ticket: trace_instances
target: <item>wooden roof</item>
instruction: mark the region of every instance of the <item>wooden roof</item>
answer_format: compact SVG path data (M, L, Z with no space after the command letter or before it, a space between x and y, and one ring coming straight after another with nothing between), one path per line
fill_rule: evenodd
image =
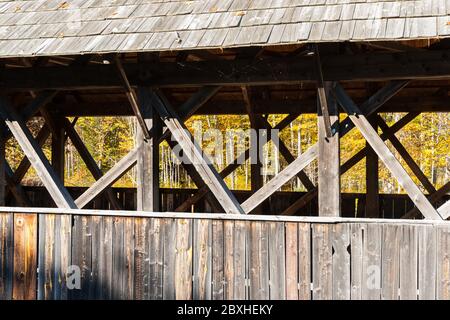
M158 51L256 46L266 46L314 42L369 41L381 40L386 41L445 38L450 36L450 0L406 0L400 1L372 0L188 0L27 0L23 1L0 1L0 57L39 56L64 55L91 53Z

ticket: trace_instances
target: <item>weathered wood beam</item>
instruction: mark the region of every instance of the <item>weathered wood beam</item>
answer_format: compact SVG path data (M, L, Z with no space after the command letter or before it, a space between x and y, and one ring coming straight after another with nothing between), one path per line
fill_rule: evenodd
M389 139L393 146L397 151L409 167L414 174L425 188L429 194L436 192L435 188L412 157L403 145L395 135L389 135ZM380 117L382 116L377 116L376 121L378 125L382 130L384 132L388 130L389 128L385 121Z
M450 216L450 200L447 201L447 202L440 206L437 210L438 212L445 220L449 218Z
M300 57L284 58L205 61L170 63L166 62L125 64L124 69L132 86L151 86L155 87L176 86L231 85L241 86L246 85L295 84L305 81L316 81L313 57ZM450 75L450 50L427 50L423 52L402 52L398 53L374 52L358 54L332 55L322 57L323 76L325 81L383 81L397 79L448 79ZM92 64L83 66L14 68L3 68L0 72L0 80L4 89L21 90L37 90L44 89L69 90L93 88L122 88L123 84L115 65L96 65Z
M143 88L138 88L138 105L146 126L151 132L151 139L146 139L141 129L139 130L136 138L139 149L136 172L137 188L137 211L151 211L158 212L160 211L159 168L159 140L162 133L161 120L151 105L151 101Z
M126 102L116 101L108 101L104 102L65 102L61 104L50 104L52 111L62 116L69 117L96 116L132 116L133 112ZM380 108L378 112L450 112L450 98L446 96L422 96L418 97L410 96L403 96L399 97L395 97ZM253 112L256 114L284 114L297 113L308 114L317 113L317 99L305 98L300 99L287 99L283 100L275 99L270 99L266 100L256 99L252 100ZM213 99L205 104L194 113L196 115L228 115L233 114L242 115L246 114L244 102L241 100L223 100ZM359 105L365 101L359 99L355 99L355 103ZM181 114L177 107L176 111Z
M380 214L379 199L379 160L377 155L370 146L370 145L367 141L364 150L365 150L366 160L366 180L365 216L367 218L378 218ZM374 115L368 118L370 122L374 127L376 132L378 131Z
M129 153L118 162L114 166L92 185L81 195L75 200L76 205L80 208L84 207L91 201L100 194L108 187L112 185L124 175L132 166L136 164L137 160L137 156L139 149L137 146L136 148L132 149Z
M33 166L42 182L46 187L57 206L61 208L76 208L74 201L46 158L43 152L27 127L25 122L11 106L6 101L2 100L0 103L0 108L2 116L5 120L7 125Z
M339 103L346 111L349 115L349 117L365 138L379 157L408 194L425 218L437 220L443 219L416 185L402 166L372 127L362 112L354 103L339 84L337 84L334 91L336 98Z
M99 180L103 175L103 173L99 167L79 135L76 131L72 123L66 118L63 119L63 124L68 137L71 141L77 151L88 169L91 173L95 180ZM108 200L111 206L114 210L118 210L122 209L116 194L114 192L110 187L107 187L105 191Z
M320 57L319 49L317 44L315 44L314 49L314 54L316 65L316 71L318 80L317 81L317 93L320 110L319 116L321 116L323 124L323 128L325 131L327 138L331 138L333 134L331 126L332 126L329 109L327 93L325 87L326 86L324 81L323 74L322 65Z
M233 161L218 174L224 179L235 170L244 163L250 156L250 149L247 149L242 153ZM196 203L209 193L209 190L206 185L197 191L194 195L189 198L174 211L179 212L183 212L187 211L189 207ZM294 120L298 117L298 114L290 114L277 124L273 129L278 130L282 130ZM268 134L267 142L271 140L272 136Z
M317 144L315 144L302 154L295 160L285 168L281 171L261 188L250 196L247 200L242 203L242 207L245 213L249 213L264 201L291 179L296 176L298 172L302 170L308 165L317 157L318 153L318 148Z
M6 124L2 121L0 121L0 206L5 206L6 202L6 188L7 184L5 175L6 157L6 147L5 130Z
M262 121L253 113L252 99L249 87L243 86L241 88L244 103L249 118L250 128L255 132L250 137L250 158L251 162L250 167L251 189L252 192L256 192L258 190L263 186L262 171L263 167L260 159L262 147L260 144L261 143L260 134L261 134L260 129L264 129L261 126ZM254 209L255 214L260 214L262 210L261 206L259 206Z
M340 153L339 120L339 115L337 103L331 93L333 83L327 82L323 84L323 90L322 94L326 97L324 102L319 101L320 105L318 109L318 190L319 216L341 216L340 173ZM324 108L323 103L327 103L326 110L326 115L323 114Z
M138 104L138 99L134 90L131 86L127 76L126 72L123 67L120 57L117 54L115 57L115 64L120 75L121 80L124 87L126 91L126 95L134 114L141 129L141 133L147 140L151 138L148 127L147 126Z
M434 193L430 195L428 195L428 200L433 204L437 203L440 200L446 195L450 192L450 181L440 188ZM408 219L415 218L420 215L420 212L416 206L400 218L404 219ZM444 217L442 218L446 219L449 217Z
M191 135L181 120L176 114L171 106L163 102L159 96L154 92L150 92L152 99L152 105L158 112L161 118L180 146L189 162L193 165L199 174L223 208L226 213L233 213L235 214L244 213L238 202L215 169L210 161L203 153L200 147L193 140Z

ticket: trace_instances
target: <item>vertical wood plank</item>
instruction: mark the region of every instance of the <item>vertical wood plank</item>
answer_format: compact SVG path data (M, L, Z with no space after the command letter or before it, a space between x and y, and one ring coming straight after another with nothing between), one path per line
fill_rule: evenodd
M39 216L39 252L38 263L39 267L38 284L38 299L45 300L49 300L54 299L53 293L54 281L53 275L55 270L53 269L54 253L55 215L41 214Z
M102 217L102 225L100 237L100 243L101 247L100 252L100 280L102 287L101 294L100 298L104 300L113 298L113 234L114 217Z
M312 230L312 237L313 241L312 245L313 251L312 257L313 291L313 300L325 300L332 299L332 243L331 238L333 225L321 224L314 224Z
M234 231L235 225L235 221L226 220L222 223L224 223L224 298L227 300L233 300L234 298L235 279L234 258L234 239L235 235Z
M13 214L6 213L2 213L0 216L0 300L8 300L12 298L12 294L13 264Z
M366 227L363 239L363 257L362 280L362 299L367 300L379 300L381 297L381 225L369 223Z
M125 265L124 272L124 281L123 285L124 291L124 295L123 299L128 300L133 300L134 298L134 244L134 218L124 218L124 260Z
M299 273L298 264L299 260L298 233L298 223L286 223L286 298L289 300L298 300L299 296L299 283L298 279Z
M251 222L250 251L250 299L257 300L265 300L269 299L269 271L268 248L267 223L261 222Z
M418 282L418 246L417 227L413 225L401 225L400 250L400 300L417 300Z
M211 276L212 272L211 245L211 221L206 219L196 219L193 221L194 225L194 242L193 246L194 250L193 269L194 278L193 285L193 300L207 300L211 299Z
M266 224L268 225L269 237L269 266L270 288L270 300L284 300L286 297L286 292L285 281L286 277L285 244L285 237L284 222L271 222Z
M113 225L113 259L112 282L112 299L119 300L124 299L124 288L123 288L125 268L124 247L124 218L115 217Z
M436 298L436 281L437 259L437 254L436 250L437 246L437 242L435 230L434 226L424 225L418 227L419 243L419 300L431 300Z
M364 238L367 231L367 226L364 224L352 224L351 227L351 300L362 300L363 275L363 264Z
M437 294L436 298L439 300L450 300L450 226L436 226L435 231L437 234L437 255L438 259L437 266Z
M37 287L36 289L37 277L37 215L31 214L14 214L14 268L13 291L13 299L28 300L32 300L36 299Z
M159 300L163 299L163 273L165 269L164 263L165 255L164 251L166 244L166 239L165 236L168 231L168 242L171 238L170 232L171 232L170 224L165 231L166 224L164 219L150 219L149 236L150 241L148 245L149 257L149 280L148 284L149 300ZM168 250L167 256L170 257L170 253ZM167 249L170 250L169 243ZM165 271L169 273L169 270Z
M148 234L147 232L149 219L141 218L136 218L134 227L135 229L135 244L134 267L134 280L135 300L145 300L148 296L148 287L146 279L149 274L149 256L147 248L148 240Z
M233 299L237 300L241 300L248 299L248 256L247 258L248 252L249 238L250 223L247 221L234 221L234 239L233 260L234 268Z
M92 246L91 253L91 280L89 294L89 299L99 299L101 295L102 285L100 281L101 263L101 255L102 257L101 248L100 238L101 230L101 217L97 216L91 216L91 226L90 230L91 234L91 242Z
M298 262L299 266L299 299L304 300L311 300L311 285L312 281L311 276L311 225L308 223L298 223L298 247L299 252L298 256L299 258Z
M332 263L333 298L335 300L349 300L351 296L350 265L351 267L350 259L350 255L347 248L350 246L350 225L340 223L333 226L332 243L333 250Z
M175 284L176 288L175 291L177 300L188 300L192 299L192 260L191 225L192 227L191 219L177 219L176 244L175 273Z
M224 235L223 221L219 220L213 220L212 223L212 300L224 300Z
M398 300L399 288L399 278L400 272L399 268L400 264L399 260L400 256L399 239L400 229L398 225L383 224L382 227L382 254L381 261L382 259L381 282L381 298L384 300Z
M176 237L176 221L173 219L164 219L164 251L163 258L164 256L163 284L163 300L173 300L176 298L175 293L175 249L174 245Z

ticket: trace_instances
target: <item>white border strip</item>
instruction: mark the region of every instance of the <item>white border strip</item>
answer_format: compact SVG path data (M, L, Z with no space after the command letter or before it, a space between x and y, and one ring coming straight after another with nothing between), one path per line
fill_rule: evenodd
M295 216L259 215L247 215L210 213L162 212L124 211L100 210L76 209L44 208L16 207L0 207L0 213L42 214L76 215L91 216L104 216L127 217L156 218L193 219L233 220L248 221L288 222L323 223L371 223L392 224L427 225L450 225L450 221L430 220L389 219L350 218L334 217L317 217Z

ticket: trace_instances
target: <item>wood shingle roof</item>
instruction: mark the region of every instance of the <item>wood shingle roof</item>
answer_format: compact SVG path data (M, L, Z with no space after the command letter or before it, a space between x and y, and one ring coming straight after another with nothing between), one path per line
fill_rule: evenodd
M0 1L0 57L118 52L133 52L257 46L314 42L364 41L391 41L450 37L450 0L406 0L400 1L372 0L189 0L27 0L23 1Z

